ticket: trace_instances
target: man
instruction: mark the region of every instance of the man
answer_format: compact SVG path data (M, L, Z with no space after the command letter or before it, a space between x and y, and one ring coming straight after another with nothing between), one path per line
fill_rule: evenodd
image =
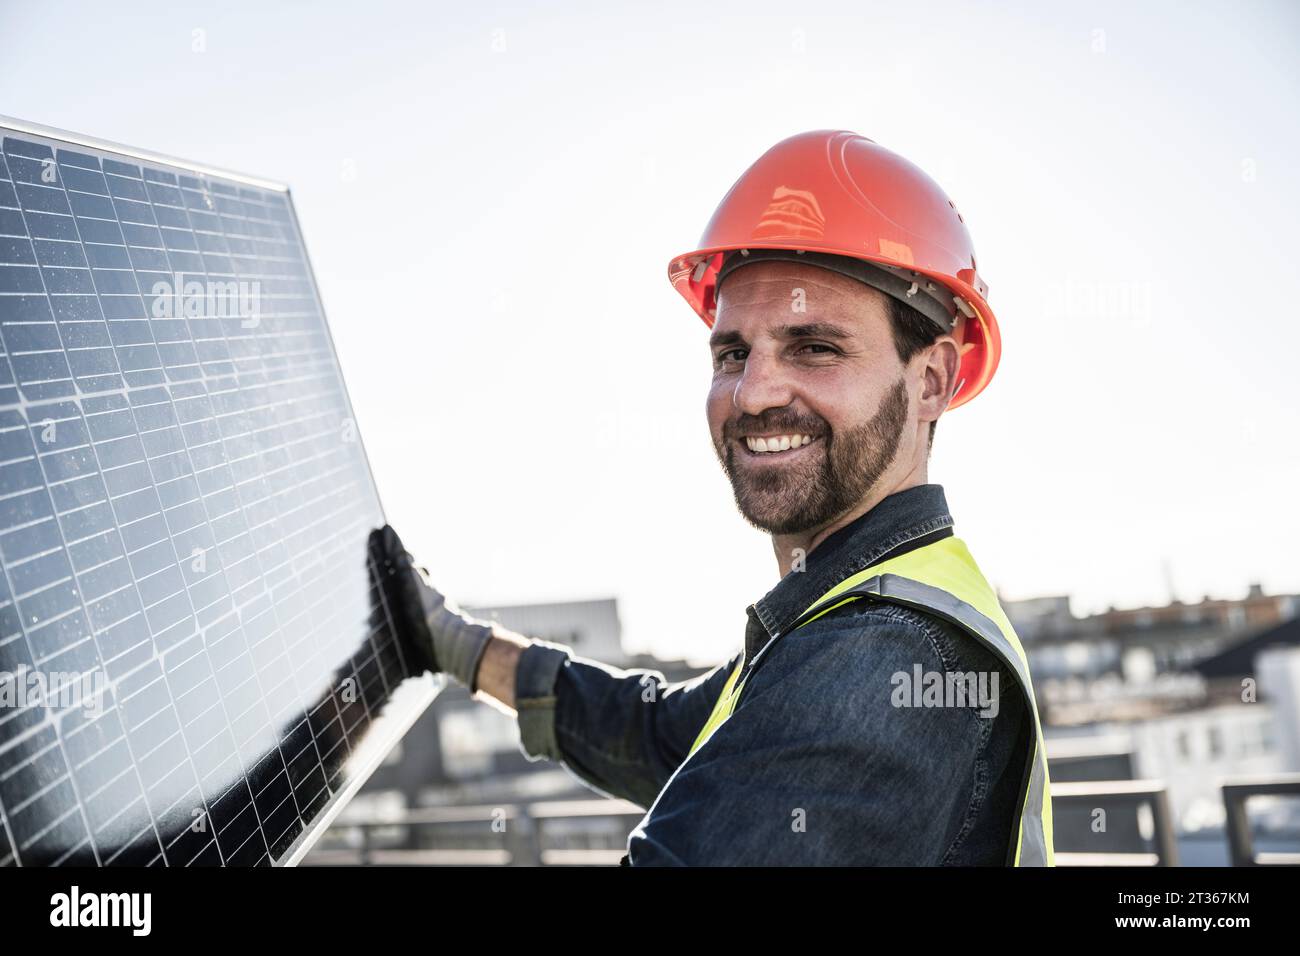
M403 634L425 654L424 663L515 709L526 754L557 759L592 787L649 808L630 838L624 864L709 864L1052 865L1050 796L1039 725L1023 651L995 596L953 528L941 487L928 483L927 458L939 415L977 395L996 369L1001 344L963 220L938 186L906 160L853 133L820 131L785 139L757 161L722 200L697 251L672 260L670 279L708 326L713 375L706 412L714 446L743 517L770 535L781 579L749 609L742 650L727 664L690 681L668 685L658 672L617 670L460 613L423 579L390 527L373 535L373 552Z

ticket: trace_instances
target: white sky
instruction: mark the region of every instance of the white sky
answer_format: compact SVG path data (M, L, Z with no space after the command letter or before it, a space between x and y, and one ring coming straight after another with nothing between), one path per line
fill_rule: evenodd
M1300 591L1296 374L1300 341L1293 277L1300 257L1300 7L1288 2L1027 4L767 3L659 3L638 13L610 4L224 4L148 3L86 5L0 1L0 113L290 182L360 425L389 517L447 594L467 605L617 595L629 648L712 662L733 652L743 637L744 609L777 581L768 540L741 521L711 449L703 410L709 370L705 328L666 282L667 260L693 247L717 202L746 166L781 137L812 128L851 128L910 158L940 181L965 215L1004 335L1003 362L990 390L940 423L930 477L946 487L959 532L1007 597L1071 593L1077 613L1167 600L1167 571L1178 597L1237 596L1255 579L1271 590Z

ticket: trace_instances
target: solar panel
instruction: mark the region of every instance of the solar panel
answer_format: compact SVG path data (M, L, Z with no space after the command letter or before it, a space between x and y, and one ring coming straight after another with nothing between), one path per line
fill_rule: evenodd
M434 696L433 679L403 681L410 671L366 562L366 535L384 520L288 192L281 186L0 118L0 729L0 865L246 865L295 863Z

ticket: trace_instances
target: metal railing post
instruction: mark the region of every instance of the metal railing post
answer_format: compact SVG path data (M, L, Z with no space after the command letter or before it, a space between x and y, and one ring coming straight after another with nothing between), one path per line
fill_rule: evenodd
M1225 819L1231 866L1300 865L1300 854L1259 854L1255 852L1247 808L1249 798L1264 796L1300 796L1300 772L1256 777L1238 778L1222 785Z

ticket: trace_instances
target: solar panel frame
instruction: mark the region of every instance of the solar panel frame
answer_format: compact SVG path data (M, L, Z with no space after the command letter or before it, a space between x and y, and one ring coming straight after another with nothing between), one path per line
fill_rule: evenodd
M445 679L425 676L418 679L396 680L396 687L389 687L389 679L384 679L384 687L389 690L378 713L371 713L367 703L365 730L355 742L344 728L350 754L337 771L342 781L339 786L329 788L329 797L313 816L300 819L301 829L293 840L268 861L276 865L293 865L301 860L350 799L425 709L445 683ZM181 174L194 174L207 180L227 182L282 196L297 249L300 253L312 302L315 308L337 382L339 395L351 422L355 422L352 407L316 279L306 248L301 227L287 185L276 181L246 175L104 140L6 117L0 116L0 137L12 134L33 137L54 149L81 148L128 159L141 164L142 174L149 166ZM378 522L383 522L383 508L361 437L357 432L355 439L360 462L369 485ZM5 846L0 846L0 859L5 857L4 850L11 849L14 862L22 865L17 842L3 804L0 800L0 829L3 833ZM383 619L380 626L388 629L389 642L383 649L391 655L395 645L397 656L401 656L400 643L396 641L386 609L380 609ZM9 741L0 735L0 753L9 748ZM155 646L153 660L161 660L165 654ZM82 798L79 794L76 798L84 820L85 812ZM132 264L130 270L138 280L142 270ZM96 459L96 472L102 480L105 472ZM363 647L374 639L373 631L362 640ZM133 389L125 380L121 390L124 395ZM17 609L18 594L12 594L9 598ZM115 512L113 522L120 536L120 526ZM144 794L144 799L152 821L154 815ZM34 404L43 405L54 399L39 399ZM266 837L260 817L256 827ZM61 522L62 515L56 510L54 516L57 524ZM88 839L93 841L94 833L87 824ZM15 392L21 388L16 374L14 380ZM403 660L400 665L409 674L410 666ZM87 609L87 603L78 596L83 612ZM28 400L22 396L19 406L4 407L24 407ZM84 252L86 240L79 236L78 240ZM36 240L28 231L28 242L33 244ZM378 646L372 646L377 661L379 654ZM160 833L155 822L155 834L161 843ZM16 189L19 180L15 177L10 180ZM310 723L310 714L303 712L304 720ZM76 383L76 372L70 372L70 378ZM345 659L342 663L346 664L354 661L356 657ZM5 360L9 361L9 349L5 347ZM82 396L79 388L74 397L80 400ZM174 841L163 846L163 850L175 845ZM67 772L70 778L73 772L69 762ZM170 530L166 534L174 543L174 537ZM325 771L325 762L320 761L320 770ZM246 772L243 779L247 782L251 777ZM163 387L172 386L172 381L166 381ZM276 747L280 745L282 738L276 738ZM370 593L373 603L375 592L373 588ZM74 582L80 581L74 570ZM111 345L116 356L117 344ZM69 347L62 345L65 356ZM136 757L132 756L132 764L137 765ZM150 627L151 638L157 636ZM138 290L144 298L143 286ZM168 400L175 404L168 391ZM119 364L119 376L124 374ZM93 293L98 300L98 290ZM50 483L45 481L48 492ZM394 663L390 656L388 664ZM101 156L96 159L112 158Z

